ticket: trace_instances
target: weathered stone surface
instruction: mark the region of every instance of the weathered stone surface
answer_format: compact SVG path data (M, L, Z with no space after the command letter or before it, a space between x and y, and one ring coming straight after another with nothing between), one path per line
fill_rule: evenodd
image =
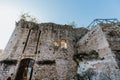
M93 80L119 80L120 78L117 76L120 76L119 74L120 70L118 69L120 60L119 57L120 43L119 45L120 40L119 33L120 27L116 25L118 24L111 25L106 24L102 25L96 25L98 26L94 28L90 31L83 37L82 38L78 43L77 46L78 44L78 53L82 53L80 52L86 53L92 50L94 50L98 52L99 56L99 58L95 60L93 59L85 61L87 60L84 60L79 62L79 65L78 72L82 78L83 77L86 80L88 79ZM93 71L95 74L91 76L88 74L86 74L89 69L93 69L92 73ZM86 75L87 77L87 78L85 77Z
M38 24L31 22L27 22L22 20L17 23L16 22L16 27L5 49L5 54L1 56L3 57L0 59L5 61L1 62L1 71L3 71L4 68L8 70L5 75L1 72L0 73L1 77L2 75L4 79L0 78L3 80L5 80L10 77L16 80L18 72L20 72L19 70L23 71L21 74L22 75L27 73L25 71L29 69L28 67L33 70L33 72L29 71L32 73L31 77L27 77L32 79L33 80L68 80L72 79L76 76L77 72L77 64L74 62L73 57L73 56L76 52L75 46L78 38L78 41L82 35L83 36L88 30L84 28L77 29L73 29L72 27L65 25L60 25L52 23L44 23ZM7 64L8 68L6 67L4 62L8 59L9 60L17 60L17 63L14 65L11 65ZM30 59L35 60L35 61L34 65L26 65L29 63L25 61L27 61L32 60ZM54 45L55 40L57 42L57 46ZM25 60L24 63L21 63L22 60ZM22 70L20 66L24 66ZM14 66L14 70L12 70L12 67ZM24 76L23 78L27 79L26 78L26 76ZM29 64L31 64L30 61Z
M65 25L61 25L52 23L44 23L38 24L21 20L17 23L16 22L16 27L4 51L4 52L5 53L0 56L0 79L3 80L11 79L12 80L28 80L26 79L33 80L89 80L119 80L120 78L120 59L119 55L120 51L120 28L117 24L111 25L106 24L108 25L102 24L104 25L98 25L94 28L92 30L88 30L85 28L73 28L69 26ZM21 76L21 79L17 78Z

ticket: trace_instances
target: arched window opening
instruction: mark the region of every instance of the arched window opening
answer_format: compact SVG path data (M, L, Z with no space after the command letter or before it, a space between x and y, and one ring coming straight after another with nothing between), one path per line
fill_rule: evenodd
M67 41L64 39L62 39L61 42L61 48L66 49L67 49Z
M54 41L53 44L55 47L58 47L59 45L58 41Z
M35 62L35 60L27 58L28 59L25 59L21 60L18 70L18 72L17 72L15 80L31 80L33 70L33 66Z

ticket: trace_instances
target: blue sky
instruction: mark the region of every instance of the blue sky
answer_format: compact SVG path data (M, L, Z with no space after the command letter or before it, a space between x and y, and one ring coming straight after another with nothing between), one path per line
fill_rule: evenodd
M28 12L36 17L41 21L39 22L53 22L59 24L65 24L69 22L75 21L78 27L90 25L88 24L94 20L94 19L99 18L120 18L120 0L0 0L0 49L4 49L15 27L15 21L18 21L19 19L20 14L23 12Z

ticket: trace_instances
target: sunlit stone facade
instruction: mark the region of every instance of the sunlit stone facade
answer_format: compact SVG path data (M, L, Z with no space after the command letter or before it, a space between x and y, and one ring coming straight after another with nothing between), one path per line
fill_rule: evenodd
M20 21L16 23L16 26L14 31L4 51L4 54L0 56L1 61L0 62L0 80L86 80L90 77L91 80L101 80L101 72L105 72L102 76L104 76L108 73L111 72L109 75L114 75L111 77L111 80L115 78L116 77L117 78L114 80L119 80L119 56L118 58L120 51L120 28L118 24L110 25L98 25L93 29L89 30L85 28L73 28L70 26L66 25L62 25L51 23L43 23L39 24L22 20L20 20ZM106 77L102 77L103 79L107 80L107 78ZM116 76L113 74L111 73L116 73L117 75ZM88 73L92 73L93 71L93 74L86 74Z

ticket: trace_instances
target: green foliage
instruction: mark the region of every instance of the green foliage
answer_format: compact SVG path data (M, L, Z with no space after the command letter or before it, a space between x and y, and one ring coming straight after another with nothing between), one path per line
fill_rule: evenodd
M73 21L66 24L74 28L76 27L76 23Z
M20 19L27 21L29 21L37 23L38 21L39 20L28 13L22 13L20 17Z

